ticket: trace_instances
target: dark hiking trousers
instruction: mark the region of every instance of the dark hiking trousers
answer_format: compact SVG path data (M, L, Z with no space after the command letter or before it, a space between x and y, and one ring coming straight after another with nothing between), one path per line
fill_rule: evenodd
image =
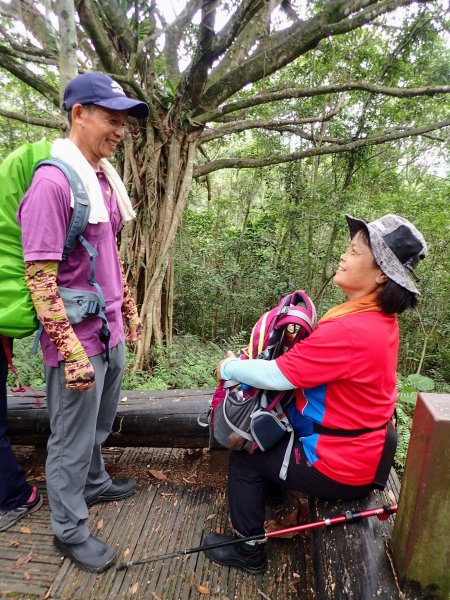
M32 488L26 481L24 472L17 462L16 458L12 450L10 442L7 436L7 391L6 384L8 369L8 365L7 358L4 351L2 341L0 338L0 511L6 511L13 510L27 501L32 492Z
M236 531L245 536L264 534L265 505L266 495L273 486L300 491L305 494L325 498L355 499L365 497L374 489L372 484L361 486L352 486L336 482L325 476L309 464L300 441L296 440L292 451L286 480L284 482L278 477L289 439L287 434L279 443L266 452L257 451L253 454L243 451L231 451L229 461L228 494L232 524Z

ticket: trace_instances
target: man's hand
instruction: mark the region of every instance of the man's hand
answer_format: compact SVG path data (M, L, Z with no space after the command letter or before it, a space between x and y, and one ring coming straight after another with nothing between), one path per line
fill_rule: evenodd
M128 331L125 337L125 341L128 343L134 343L140 340L142 335L143 327L142 323L138 317L137 322L132 324L129 324Z
M68 390L77 391L84 391L94 386L95 382L95 373L92 365L86 354L85 356L77 360L66 360L65 365L66 386Z
M227 360L231 358L236 358L235 354L231 351L227 351L227 357L219 362L216 369L216 377L219 382L222 378L221 377L221 367L223 363Z

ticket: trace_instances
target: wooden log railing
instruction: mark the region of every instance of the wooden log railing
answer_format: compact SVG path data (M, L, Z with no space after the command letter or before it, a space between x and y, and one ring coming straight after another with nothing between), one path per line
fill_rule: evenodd
M397 515L392 538L392 551L399 581L407 597L416 597L437 600L448 600L450 596L450 531L449 527L450 515L450 394L420 393L414 414Z
M198 416L208 410L213 391L209 389L196 389L192 390L146 391L122 391L112 431L104 446L130 447L208 448L209 438L208 428L202 428L197 421ZM13 444L42 446L46 445L50 432L45 390L37 389L19 393L8 392L8 411L7 415L8 435Z

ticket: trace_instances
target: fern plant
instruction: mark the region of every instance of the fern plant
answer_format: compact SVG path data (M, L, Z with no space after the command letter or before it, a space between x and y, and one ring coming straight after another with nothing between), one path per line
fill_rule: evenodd
M399 475L403 473L409 442L413 415L419 392L432 392L435 388L435 382L431 378L417 374L412 374L405 376L398 374L397 384L398 396L396 409L397 415L397 424L398 442L395 460L395 466Z

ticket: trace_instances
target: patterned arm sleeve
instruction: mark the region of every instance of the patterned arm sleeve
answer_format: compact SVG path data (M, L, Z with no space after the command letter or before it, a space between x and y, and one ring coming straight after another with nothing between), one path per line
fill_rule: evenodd
M122 315L125 322L129 328L133 326L136 327L138 333L141 333L142 329L142 325L134 298L133 298L126 279L124 267L118 252L118 256L122 275L124 294L122 308Z
M66 361L75 362L87 358L85 352L68 319L65 308L57 287L57 279L58 261L39 261L37 262L27 262L25 280L30 292L32 300L39 318L51 340L55 345Z

